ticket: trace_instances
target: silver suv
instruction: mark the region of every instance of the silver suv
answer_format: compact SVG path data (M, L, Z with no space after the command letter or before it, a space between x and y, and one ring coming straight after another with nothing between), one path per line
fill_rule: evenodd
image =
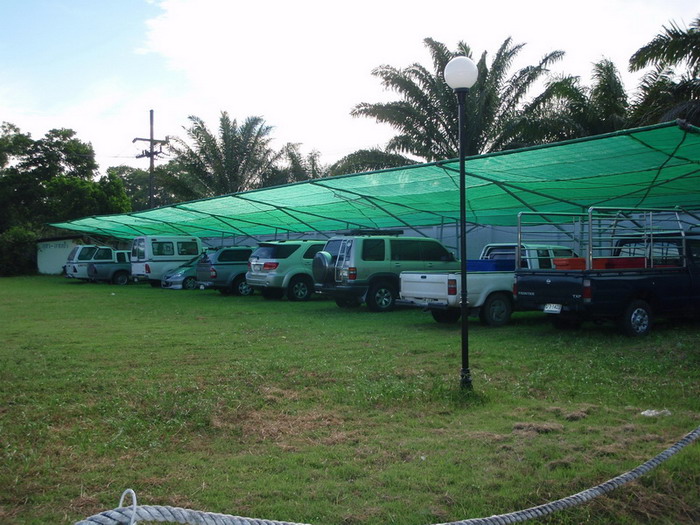
M402 271L445 271L456 270L460 267L453 254L441 243L434 239L423 237L402 237L402 231L356 230L344 235L332 237L315 257L313 263L313 274L315 282L315 291L334 298L339 307L353 307L365 302L371 311L387 311L392 310L399 293L400 280L399 276Z
M261 242L250 258L246 280L251 287L259 289L265 298L282 298L285 294L290 301L307 301L313 293L314 285L312 274L312 261L317 252L324 247L325 241L321 240L284 240L278 241Z
M219 290L222 294L227 295L231 294L244 296L251 295L253 291L246 282L245 273L247 269L248 259L253 251L252 247L240 246L234 247L224 247L212 252L205 252L200 258L196 265L196 274L197 284L202 288L210 288Z

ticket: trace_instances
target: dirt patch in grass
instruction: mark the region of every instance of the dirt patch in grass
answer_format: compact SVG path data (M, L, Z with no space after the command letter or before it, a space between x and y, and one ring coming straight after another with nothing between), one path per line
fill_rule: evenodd
M538 434L546 434L556 432L561 432L564 430L564 426L558 423L544 422L539 423L533 422L521 422L513 424L514 431L521 432L532 432Z
M244 439L248 439L258 442L272 442L284 448L293 448L300 445L313 443L336 444L344 443L356 439L355 433L344 429L343 421L334 414L320 410L313 410L297 413L282 413L264 409L262 410L249 412L241 420L241 428Z

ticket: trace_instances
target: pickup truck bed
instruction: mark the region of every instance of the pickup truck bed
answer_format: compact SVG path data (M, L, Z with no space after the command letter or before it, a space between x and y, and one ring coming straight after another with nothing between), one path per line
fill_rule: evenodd
M436 322L456 322L460 316L460 302L461 276L459 272L401 272L401 299L396 303L430 309ZM489 271L487 272L468 272L467 277L467 296L471 316L478 314L482 323L489 326L500 326L508 323L513 309L513 302L510 294L514 277L513 271Z

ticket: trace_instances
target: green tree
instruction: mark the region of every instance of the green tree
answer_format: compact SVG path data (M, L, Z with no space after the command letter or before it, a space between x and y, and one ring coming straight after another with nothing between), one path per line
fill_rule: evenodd
M320 161L320 153L314 150L309 154L305 156L300 152L300 144L292 143L287 145L282 149L282 153L277 164L261 177L260 187L266 187L275 186L298 182L306 180L320 178L326 175L327 169Z
M683 29L673 22L667 27L663 26L662 31L647 44L641 48L631 57L629 66L631 71L638 71L650 65L654 68L642 77L637 94L632 104L631 119L636 126L671 120L679 118L684 119L695 125L700 125L700 41L700 16L693 21L688 29Z
M172 161L154 167L153 202L154 207L158 207L198 198L197 194L191 190L177 163ZM149 209L150 175L149 171L122 165L108 168L106 174L116 176L122 181L133 211L140 211Z
M512 146L541 144L611 132L625 128L628 122L629 104L627 95L618 70L611 61L604 59L594 64L592 78L594 83L589 87L583 86L579 77L565 76L549 81L542 93L526 105L522 114L511 122L510 131L513 137Z
M400 96L400 100L386 103L360 103L352 110L351 115L370 117L381 123L387 123L399 132L386 146L386 152L406 154L428 161L455 157L458 151L457 124L457 101L452 91L446 84L443 77L444 67L454 57L460 55L472 57L472 49L465 43L460 41L455 52L450 52L444 44L429 38L423 40L432 57L432 70L417 63L403 69L385 65L374 70L372 74L381 79L385 88L396 91ZM477 62L479 78L467 94L466 115L467 154L471 155L504 149L517 140L514 134L512 123L522 115L525 98L529 91L548 71L548 67L563 57L563 51L548 52L536 65L527 66L510 74L512 64L525 44L514 44L509 37L503 43L490 61L485 51Z
M394 153L390 153L377 148L372 149L365 149L356 151L340 159L329 168L328 175L332 176L380 170L414 164L418 163L417 162L402 155Z
M26 228L36 233L42 232L45 228L45 223L68 220L84 216L131 211L123 186L119 179L104 177L97 181L94 180L97 167L92 146L77 139L74 131L67 129L53 129L39 140L33 140L29 134L23 134L15 125L4 123L0 129L0 233L15 227Z
M186 130L189 142L179 138L172 139L170 148L181 171L181 176L197 197L208 197L238 192L259 187L264 179L269 176L283 155L282 151L274 151L270 145L272 139L270 135L272 129L259 117L248 117L241 126L225 112L221 112L218 135L212 133L201 119L195 116L189 116L191 124Z

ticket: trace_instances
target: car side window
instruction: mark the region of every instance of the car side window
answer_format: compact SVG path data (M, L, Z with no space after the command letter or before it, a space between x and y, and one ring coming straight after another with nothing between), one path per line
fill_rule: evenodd
M132 258L141 259L145 258L145 240L141 238L136 240L133 245L131 254Z
M401 240L390 240L391 248L391 260L396 261L417 261L421 260L420 242Z
M248 260L252 252L252 250L230 249L222 251L218 258L219 262L239 262Z
M303 259L313 259L316 253L320 251L323 247L323 245L321 244L317 244L309 247L303 255Z
M550 257L549 250L545 249L538 249L537 251L538 265L540 269L550 269L552 266Z
M96 247L90 247L92 248L87 248L80 251L78 255L78 259L79 261L83 261L92 259L92 258L95 253L97 249Z
M451 255L444 246L437 242L431 241L425 241L420 243L422 260L427 261L441 261L445 262L453 260Z
M183 242L177 242L178 252L179 255L197 255L198 253L197 243L193 241L187 241ZM168 254L172 256L172 253Z
M124 252L118 252L117 255L117 262L120 263L124 263L128 262L127 259L127 254Z
M700 240L687 240L688 257L690 262L695 265L700 265Z
M365 239L363 243L362 252L362 260L367 261L383 261L385 256L385 243L384 239Z
M154 241L152 243L152 251L154 256L170 256L174 255L174 247L172 242Z
M96 252L93 258L93 260L111 260L112 258L112 250L109 248L101 248L96 251Z

